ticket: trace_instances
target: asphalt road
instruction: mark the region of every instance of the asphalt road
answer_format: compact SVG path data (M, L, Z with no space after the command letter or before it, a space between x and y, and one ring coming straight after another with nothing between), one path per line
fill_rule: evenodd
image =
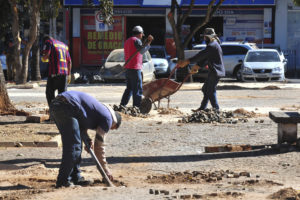
M293 82L283 83L274 82L254 83L240 83L229 80L225 80L219 83L217 91L218 98L221 109L228 110L243 108L249 111L255 111L265 113L272 110L277 110L283 107L287 107L299 105L300 85L296 78ZM88 93L97 98L100 102L111 104L119 104L123 92L125 88L125 84L119 83L114 83L110 84L73 84L69 85L68 90L76 90ZM170 107L177 108L185 112L189 112L191 109L199 107L202 97L201 86L202 88L202 83L185 83L178 91L171 96ZM11 100L17 104L21 102L25 102L46 103L45 90L45 82L42 82L38 87L34 87L30 89L18 89L21 88L26 88L21 86L8 86L8 93ZM167 99L163 99L160 104L164 107L167 107ZM131 102L127 105L130 106Z

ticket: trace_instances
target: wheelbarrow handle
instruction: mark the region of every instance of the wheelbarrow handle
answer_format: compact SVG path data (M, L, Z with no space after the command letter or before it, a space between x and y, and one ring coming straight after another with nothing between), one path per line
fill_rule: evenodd
M175 72L178 67L179 69L179 65L177 64L170 73L169 77L167 78L170 79Z

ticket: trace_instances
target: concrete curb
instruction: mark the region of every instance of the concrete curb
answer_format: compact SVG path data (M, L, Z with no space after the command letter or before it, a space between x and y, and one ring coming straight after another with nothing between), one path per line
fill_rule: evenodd
M57 135L53 137L48 141L41 141L23 142L0 142L0 148L2 147L6 148L7 147L62 147L61 136L59 135Z
M53 141L39 142L36 141L32 142L0 142L0 147L59 147L59 143L57 141Z

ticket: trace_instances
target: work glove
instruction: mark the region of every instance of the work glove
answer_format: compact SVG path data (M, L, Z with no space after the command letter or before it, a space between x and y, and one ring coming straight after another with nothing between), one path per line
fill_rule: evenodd
M92 140L87 141L89 142L89 145L91 149L94 149L94 146ZM85 146L85 150L88 154L89 152L89 150L87 146Z
M181 68L182 68L188 65L189 63L190 65L190 61L188 60L180 60L177 62L177 66Z
M147 40L147 44L150 45L150 44L154 39L155 38L151 35L148 35Z
M200 68L198 65L193 65L190 71L191 74L193 74L197 73Z

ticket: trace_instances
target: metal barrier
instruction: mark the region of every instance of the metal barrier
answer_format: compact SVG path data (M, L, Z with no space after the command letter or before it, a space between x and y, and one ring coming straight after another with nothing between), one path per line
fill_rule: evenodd
M298 77L298 76L300 69L297 68L297 63L296 50L283 50L284 55L287 60L288 60L287 65L287 70L285 76L288 77L293 78Z

